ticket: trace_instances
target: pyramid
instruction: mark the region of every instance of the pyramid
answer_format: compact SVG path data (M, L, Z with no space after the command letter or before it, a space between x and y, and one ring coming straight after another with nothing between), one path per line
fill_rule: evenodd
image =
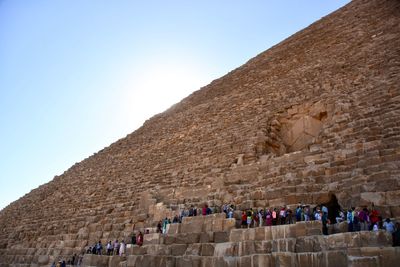
M81 251L99 240L129 239L133 229L152 229L160 219L173 216L186 207L200 207L206 203L212 207L220 207L226 203L234 204L238 211L254 207L268 207L295 206L299 203L335 205L344 208L374 205L384 218L400 219L400 2L396 0L355 0L344 7L318 21L250 60L245 64L190 95L166 111L147 120L141 128L73 166L62 174L11 204L0 212L0 266L50 266L51 262ZM235 223L216 214L199 222L187 218L175 233L169 232L173 238L151 234L146 237L148 248L132 248L125 258L85 256L84 266L362 266L390 266L399 259L400 251L392 248L385 233L342 233L325 238L312 235L315 225L278 226L272 230L235 229ZM213 233L213 242L177 242L179 234L196 232L200 239L204 233ZM254 247L258 234L254 231L262 231L261 244L272 243L270 252L245 252L249 241ZM229 254L226 248L234 245L239 248L237 254ZM303 250L311 243L320 245L320 250ZM165 248L162 254L154 254L160 247ZM207 219L215 228L208 229ZM194 253L196 245L200 252Z

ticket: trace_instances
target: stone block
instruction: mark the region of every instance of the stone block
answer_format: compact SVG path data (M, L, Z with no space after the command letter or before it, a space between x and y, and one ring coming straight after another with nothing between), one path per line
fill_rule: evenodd
M254 245L255 253L258 254L264 254L271 253L272 251L272 240L264 240L262 241L254 241Z
M177 238L178 234L166 234L168 235L164 235L163 242L164 240L164 244L168 245L173 244L176 242L176 236Z
M153 255L168 255L171 253L170 248L170 246L166 245L153 244L149 245L146 245L142 247L146 250L146 254Z
M246 240L248 241L243 241L238 243L239 247L238 250L239 256L244 256L248 255L255 254L255 248L254 241L250 240Z
M134 255L130 255L127 257L126 266L127 267L134 267L138 266L136 264L137 260L139 257L143 257L144 256Z
M198 233L193 232L191 233L183 233L177 234L175 239L175 243L182 244L186 244L199 243L200 238L200 234Z
M83 266L89 266L104 267L108 267L109 259L109 257L107 256L94 255L90 254L85 254L87 255L84 255L82 263Z
M174 224L170 224L168 230L167 229L167 234L175 234L180 233L181 224L179 223L172 223Z
M349 257L348 258L348 266L351 267L379 267L379 258L375 256L371 257L359 257L351 256Z
M295 254L296 260L296 266L299 267L325 267L324 262L324 256L322 252L307 252L303 253L297 253Z
M201 251L201 245L203 244L197 243L195 244L189 244L186 250L185 255L195 255L199 256Z
M392 244L392 235L383 230L381 230L377 232L366 231L362 231L357 233L359 235L360 239L360 246L363 247L372 247L387 246L391 246Z
M184 217L180 228L180 232L183 233L199 233L205 230L203 228L204 220L204 216L197 216L195 217ZM211 228L208 230L211 231Z
M322 242L324 241L323 238L319 238L319 236L301 236L303 237L298 237L296 240L295 250L297 253L312 252L318 252L322 250L321 243Z
M187 244L172 244L171 246L170 244L170 249L172 257L173 256L180 256L184 255L188 246Z
M272 240L272 252L295 252L296 239L294 238L286 238L284 239L276 239Z
M146 253L146 249L142 246L138 246L136 245L132 247L127 249L127 254L136 255L144 255Z
M252 256L248 255L249 256L242 256L238 258L238 265L241 266L252 266Z
M214 233L212 232L203 232L199 234L199 242L202 243L207 243L214 242Z
M107 267L119 267L121 263L122 261L123 263L126 259L126 257L115 256L111 256L110 258L109 256L109 266Z
M41 265L45 265L49 263L49 255L39 255L38 258L38 264Z
M213 241L216 243L228 242L229 240L229 236L228 232L215 232L214 235Z
M258 228L254 228L254 240L265 240L265 236L266 236L265 232L265 227L256 227Z
M196 256L186 256L182 257L176 257L175 264L176 267L201 267L203 266L202 261L203 263L202 257ZM211 266L213 265L209 265L207 266Z
M237 242L227 242L225 243L219 243L215 244L214 251L214 256L219 257L224 257L222 256L231 257L235 257L239 255L239 246Z
M271 254L256 254L251 256L252 258L252 267L275 267L275 263Z
M225 230L224 229L224 221L227 219L223 218L217 218L213 220L211 225L212 227L211 231L216 232ZM205 225L208 225L206 222Z
M330 250L335 250L351 248L360 247L361 243L360 242L360 236L356 233L352 232L354 233L342 233L325 236L325 241L323 245L325 248L323 249Z
M276 266L283 267L290 267L295 266L296 262L295 254L290 252L277 252L279 253L274 252L273 254L272 252L272 256Z
M202 244L201 245L200 255L202 256L213 256L214 254L214 252L215 244L209 243L204 243Z
M326 267L330 267L347 266L348 257L345 251L341 250L337 251L324 251L323 253L325 265Z
M160 238L162 234L158 233L152 233L148 234L144 234L143 237L143 243L144 245L151 244L160 244Z
M236 225L236 219L232 218L228 219L223 220L223 231L229 232L230 230L235 229Z
M360 248L360 255L358 256L368 256L366 257L378 256L379 258L380 266L384 267L389 266L395 266L399 264L400 260L400 247L362 247L364 248Z
M232 242L239 242L243 240L243 233L245 229L234 229L232 230L231 231L229 237L229 241Z

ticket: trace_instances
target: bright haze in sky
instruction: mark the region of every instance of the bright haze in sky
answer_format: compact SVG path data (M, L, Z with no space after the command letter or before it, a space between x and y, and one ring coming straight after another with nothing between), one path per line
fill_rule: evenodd
M253 57L349 2L348 0L326 1L315 0L299 1L233 1L229 0L181 1L162 1L38 0L34 1L4 0L0 2L0 169L0 210L31 190L61 174L71 166L134 131L153 115L162 112L188 95L243 64Z

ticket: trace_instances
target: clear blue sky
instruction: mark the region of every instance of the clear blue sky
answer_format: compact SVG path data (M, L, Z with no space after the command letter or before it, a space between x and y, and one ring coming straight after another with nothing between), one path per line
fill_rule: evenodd
M52 0L40 1L0 0L0 190L0 209L57 175L61 174L71 166L137 129L148 118L163 111L189 94L244 63L251 58L347 3L349 0L327 1L314 0L300 1L234 1L230 0L180 1L148 1Z

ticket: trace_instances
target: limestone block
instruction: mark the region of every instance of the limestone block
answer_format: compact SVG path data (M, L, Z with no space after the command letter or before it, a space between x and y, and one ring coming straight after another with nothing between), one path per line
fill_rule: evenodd
M352 232L354 233L342 233L330 235L324 237L325 241L324 244L320 244L327 250L334 250L351 248L360 247L361 244L360 239L360 235L357 233Z
M160 238L162 234L158 233L154 233L150 234L144 234L143 237L143 243L144 245L151 244L160 244Z
M203 260L202 257L196 256L185 256L183 257L176 257L175 262L175 266L178 267L201 267L205 265L202 264ZM211 264L206 266L213 266L211 261Z
M318 252L322 250L321 245L320 238L319 240L318 236L303 236L297 238L296 241L295 249L297 253L312 252ZM321 241L323 241L323 238L321 238Z
M324 256L322 252L308 252L304 253L297 253L295 254L296 258L296 262L298 267L325 267L324 262Z
M271 254L256 254L251 256L252 258L252 267L275 267L275 263Z
M379 258L377 257L361 257L349 256L348 259L348 266L351 267L379 267Z
M181 233L176 235L175 242L179 244L184 244L199 243L200 235L201 234L193 232L191 233Z
M252 266L252 256L248 255L249 256L242 256L238 258L238 265L241 266Z
M255 240L255 238L256 228L247 228L249 229L244 229L242 237L243 239L241 240Z
M254 241L250 240L246 240L248 241L243 241L238 244L239 245L238 250L239 256L243 256L250 255L255 253L255 246Z
M338 250L340 251L324 251L323 253L325 265L323 266L330 267L347 266L348 257L347 256L346 252L342 250Z
M225 243L219 243L215 244L214 251L214 256L219 257L227 256L228 257L233 257L238 256L238 254L239 246L237 242L227 242Z
M360 256L379 256L379 258L380 266L384 267L388 266L397 266L400 261L400 247L362 247L364 248L360 248Z
M146 249L142 246L138 246L136 245L132 247L127 249L127 254L136 255L144 255L146 253Z
M167 234L176 234L182 232L180 231L181 225L180 223L172 223L174 224L170 224L168 230L167 229Z
M306 224L306 234L309 235L321 235L322 233L322 222L320 221L308 221L310 222L305 222Z
M197 216L195 217L184 217L181 226L180 232L183 233L199 233L203 231L204 217L205 216ZM211 227L213 226L208 226L210 227L209 231L211 231Z
M265 240L265 231L266 233L265 227L256 227L258 228L254 228L254 239L252 240Z
M239 242L243 240L243 234L245 230L246 229L235 229L231 230L229 237L229 241L232 242Z
M265 240L261 241L254 241L254 243L255 253L260 254L267 254L272 252L272 240Z
M139 265L136 265L138 257L139 258L144 256L138 255L129 255L127 258L126 266L129 267L135 267Z
M272 240L272 252L295 252L296 239L294 238L286 238L284 239L276 239Z
M199 234L199 242L202 243L207 243L214 242L214 232L203 232Z
M265 232L265 240L272 240L272 226L266 226L268 227L263 227Z
M201 248L200 255L203 256L213 256L214 254L214 252L215 244L209 243L203 243L202 245L201 243Z
M45 265L49 263L49 255L39 255L38 258L38 264L41 265Z
M392 236L384 230L381 230L377 232L366 231L362 231L357 233L359 235L360 239L360 246L363 247L372 247L387 246L391 246L392 244Z
M177 239L178 234L168 234L164 236L163 241L164 239L164 244L168 245L173 244L176 242L176 237Z
M166 245L153 244L151 245L146 245L142 247L146 250L146 254L153 255L169 255L171 251L170 250L170 246Z
M400 190L395 190L397 191L390 191L386 192L386 196L385 201L387 205L394 206L399 206L400 204Z
M236 219L232 218L228 219L224 219L223 222L223 231L226 231L227 232L233 229L235 229L236 225Z
M214 232L214 236L213 241L216 243L228 242L229 240L229 234L226 232Z
M243 266L247 266L245 265L241 265L238 258L234 257L213 257L213 261L211 266L218 267L232 267ZM245 263L244 261L243 263ZM246 263L248 263L247 261Z
M186 255L195 255L199 256L200 255L201 247L202 244L198 243L194 243L196 244L189 244L186 250L185 256Z
M116 256L112 256L110 257L109 258L109 263L108 267L119 267L122 261L123 263L126 259L126 257L122 256L124 257Z
M369 205L372 203L374 203L376 205L386 205L385 192L363 192L360 194L361 202L360 201L359 205Z
M172 257L173 256L180 256L184 255L188 246L187 244L172 244L171 246L170 244L170 249Z
M274 261L276 265L276 266L283 267L288 267L295 266L296 262L295 254L290 252L273 252L272 255Z
M104 256L89 254L85 254L87 255L84 255L82 263L83 266L89 266L104 267L108 267L109 256Z

